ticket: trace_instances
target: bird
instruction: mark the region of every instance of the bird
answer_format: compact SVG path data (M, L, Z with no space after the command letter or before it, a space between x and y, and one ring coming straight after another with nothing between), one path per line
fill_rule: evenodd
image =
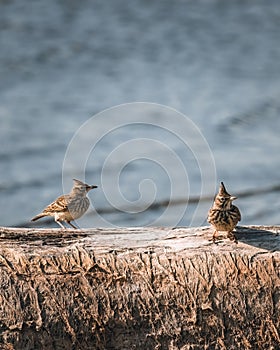
M215 230L212 238L214 243L215 243L219 231L227 232L227 237L231 240L237 243L237 239L233 231L238 223L241 219L241 214L237 206L232 204L233 200L237 199L237 197L231 195L227 192L223 182L221 182L220 186L219 191L214 200L213 206L211 208L208 213L208 222L213 226Z
M54 217L55 222L60 225L62 229L67 228L61 222L66 222L75 229L78 228L70 222L79 218L88 210L90 203L87 194L90 190L99 187L95 185L89 185L77 179L73 179L74 184L72 189L70 193L59 197L53 202L46 207L43 211L31 219L31 221L35 221L44 217L49 216Z

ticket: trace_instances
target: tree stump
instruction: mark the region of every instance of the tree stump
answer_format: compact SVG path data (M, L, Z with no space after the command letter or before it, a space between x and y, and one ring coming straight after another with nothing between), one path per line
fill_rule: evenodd
M0 228L0 287L0 350L59 349L120 349L161 349L165 350L210 349L280 349L280 240L278 233L279 227L246 227L237 228L238 245L221 236L217 244L211 243L212 231L209 227L172 229L147 227L143 228L89 229L82 230Z

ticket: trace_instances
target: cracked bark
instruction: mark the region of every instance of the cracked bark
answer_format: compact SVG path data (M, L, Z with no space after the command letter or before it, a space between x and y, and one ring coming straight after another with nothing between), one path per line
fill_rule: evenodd
M240 242L236 245L223 237L217 245L210 242L212 231L208 228L180 228L171 230L166 228L94 229L79 230L0 228L0 348L9 350L16 349L121 349L182 349L280 349L280 239L277 235L279 227L259 227L238 227L237 236Z

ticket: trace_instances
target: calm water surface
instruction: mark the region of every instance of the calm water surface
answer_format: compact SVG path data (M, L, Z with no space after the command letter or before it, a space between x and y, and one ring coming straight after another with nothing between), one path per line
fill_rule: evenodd
M237 203L243 214L242 224L279 224L279 192L280 74L280 1L236 1L226 2L211 0L186 1L181 0L153 2L143 0L127 1L47 1L39 0L27 2L7 0L0 3L0 218L0 225L30 225L29 219L59 195L71 188L71 177L80 177L100 187L89 195L93 205L87 216L78 221L84 227L117 225L124 226L151 225L194 225L206 223L205 218L216 186L222 179L232 194L240 195ZM184 114L200 129L211 149L216 175L214 183L210 167L201 174L200 161L207 153L190 149L175 135L168 131L177 123L177 114L168 110L143 108L143 113L129 108L123 113L104 114L88 127L87 136L94 147L87 156L87 162L81 168L81 157L89 151L82 141L79 146L80 154L73 154L70 164L64 172L63 163L68 145L81 126L94 115L115 105L143 101L168 106ZM111 130L111 125L123 120L130 124ZM170 199L176 203L167 213L165 204ZM174 152L181 161L186 172L179 167ZM187 207L181 203L187 197L192 199ZM201 196L204 200L196 211L197 201ZM208 184L201 193L202 181ZM106 127L108 132L99 140ZM158 127L164 121L166 129ZM49 224L41 221L38 226Z

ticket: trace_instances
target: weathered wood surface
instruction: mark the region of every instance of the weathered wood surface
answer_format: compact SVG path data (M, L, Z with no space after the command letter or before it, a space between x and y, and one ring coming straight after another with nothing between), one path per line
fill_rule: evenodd
M217 245L210 241L212 233L209 227L168 229L163 228L91 229L80 230L3 228L0 232L0 349L118 349L122 350L131 349L228 349L280 349L280 235L280 227L240 227L237 234L238 244L222 238Z

